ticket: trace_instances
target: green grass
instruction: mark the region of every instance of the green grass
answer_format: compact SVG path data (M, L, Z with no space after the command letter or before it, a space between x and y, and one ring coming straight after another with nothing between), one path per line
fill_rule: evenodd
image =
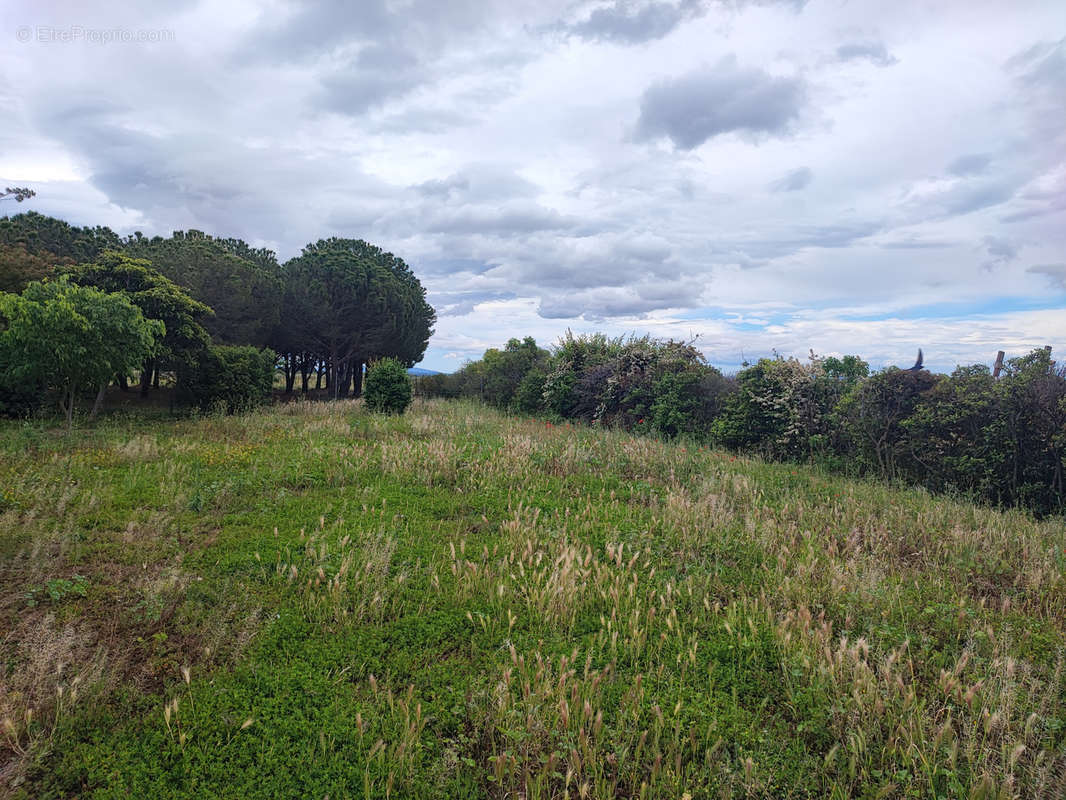
M71 434L39 424L0 424L0 795L23 798L344 797L602 798L613 797L1062 797L1066 792L1066 526L832 476L818 471L739 458L693 445L509 418L470 404L418 401L404 418L375 418L353 403L281 405L255 414L176 421L119 415Z

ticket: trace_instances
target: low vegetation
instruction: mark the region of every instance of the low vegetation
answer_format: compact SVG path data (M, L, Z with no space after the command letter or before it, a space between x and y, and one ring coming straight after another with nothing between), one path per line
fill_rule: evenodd
M671 437L685 435L709 444L777 460L821 465L851 476L868 476L915 485L1002 507L1019 506L1039 514L1066 512L1066 366L1057 365L1045 348L1009 360L998 377L983 365L960 366L949 375L892 367L870 374L869 365L858 356L794 358L763 358L732 376L722 376L692 344L641 337L612 339L601 334L574 336L568 332L549 353L531 338L510 340L502 351L494 348L455 373L419 378L419 391L426 397L477 398L505 410Z
M853 482L832 473L708 449L692 438L664 439L529 418L517 420L472 402L417 400L404 416L370 414L356 401L284 404L252 413L179 420L113 416L69 433L35 422L0 422L0 793L15 798L371 797L596 798L806 797L1059 798L1066 789L1066 525L872 483Z

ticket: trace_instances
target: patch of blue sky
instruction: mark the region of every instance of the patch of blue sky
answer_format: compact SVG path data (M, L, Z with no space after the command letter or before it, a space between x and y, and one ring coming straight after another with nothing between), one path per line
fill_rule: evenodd
M888 319L943 319L989 317L1015 312L1066 309L1066 292L1057 292L1041 297L1010 296L973 301L947 302L919 305L872 313L842 313L839 319L851 321L880 321Z

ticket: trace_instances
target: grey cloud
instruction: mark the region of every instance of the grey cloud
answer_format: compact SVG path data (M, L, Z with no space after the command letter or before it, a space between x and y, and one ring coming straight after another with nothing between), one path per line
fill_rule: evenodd
M735 132L751 136L766 135L786 135L799 116L805 100L805 86L800 79L773 76L760 69L739 67L734 57L727 57L712 68L706 68L652 85L643 93L636 135L638 141L666 136L680 149L689 150L720 134Z
M331 215L370 216L366 210L396 192L361 172L357 166L280 149L270 158L236 140L179 130L150 134L128 123L133 110L104 101L64 105L63 97L41 96L35 114L35 124L88 165L88 182L117 206L141 212L148 227L163 232L188 226L253 240L268 234L272 240L307 241L326 215L318 213L324 205ZM323 186L307 204L305 215L276 202L278 187ZM343 184L343 196L334 190Z
M865 42L853 42L840 45L836 50L836 56L838 60L844 62L858 60L866 60L880 67L887 67L898 63L898 59L890 54L883 43L879 41L869 41Z
M625 287L593 288L564 295L542 297L538 311L540 316L549 319L582 318L591 322L613 317L638 316L665 309L690 307L697 302L704 287L701 282L689 280L670 283L638 283Z
M1014 181L990 181L971 186L967 185L959 186L944 194L940 199L940 204L947 215L962 215L1004 203L1011 198L1015 190Z
M487 302L513 299L516 295L512 292L490 291L477 291L445 292L430 291L427 298L436 311L438 317L453 316L461 316L471 313L477 305Z
M243 46L236 54L244 61L315 61L330 53L344 53L354 45L372 43L388 46L408 42L419 42L423 50L436 51L450 40L480 31L486 23L506 10L506 4L492 0L413 0L400 4L384 0L359 0L358 4L344 0L303 0L287 3L263 16L260 24L250 28Z
M372 108L380 106L391 100L404 96L430 81L432 74L414 55L404 49L375 44L362 49L356 57L343 69L323 78L321 82L323 93L319 103L324 108L350 114L361 114Z
M953 175L961 177L981 174L985 172L991 163L990 156L983 154L968 154L959 157L952 161L947 167L947 172Z
M1052 285L1060 289L1066 290L1066 263L1058 263L1054 264L1035 265L1028 268L1026 272L1046 276L1050 281Z
M1066 94L1066 37L1055 42L1039 42L1006 62L1005 68L1014 74L1017 101L1026 108L1033 148L1038 151L1056 149L1060 152L1066 140L1066 105L1062 102Z
M423 229L430 232L458 234L473 234L507 236L538 231L560 230L572 227L575 223L556 211L532 203L516 202L500 206L465 206L457 208L443 208L431 214L422 220Z
M952 181L931 193L920 193L904 202L904 207L914 219L941 219L954 216L961 216L1006 203L1014 196L1022 180L1016 174L997 178L974 178L963 180Z
M475 120L469 116L450 109L434 109L414 108L389 115L372 123L374 129L381 132L403 135L420 134L441 134L457 128L473 125Z
M983 270L990 271L1014 261L1017 257L1019 248L1015 243L1008 239L991 235L985 235L982 242L988 258L982 265Z
M847 247L884 231L886 225L881 221L872 219L843 221L824 225L804 225L778 232L768 232L757 240L734 240L716 248L733 263L746 263L736 257L741 253L752 261L746 262L750 267L761 266L768 260L789 255L808 248L838 249Z
M613 4L595 9L587 19L566 28L569 33L585 39L634 44L662 38L687 21L703 15L707 10L707 3L703 0L682 0L676 3L658 1L639 3L632 0L616 0Z
M1039 42L1014 56L1006 62L1005 67L1010 71L1016 72L1022 84L1035 87L1045 87L1056 89L1066 88L1066 37L1055 42Z
M919 250L924 249L940 249L953 246L954 243L947 241L925 240L909 237L900 239L892 240L881 243L879 246L888 249L915 249Z
M813 179L813 172L807 167L800 167L786 173L783 177L771 183L769 187L772 192L785 192L798 191L807 187Z
M429 180L412 187L416 193L425 197L461 199L465 202L484 202L533 197L540 193L539 187L506 167L489 164L473 164L445 178Z

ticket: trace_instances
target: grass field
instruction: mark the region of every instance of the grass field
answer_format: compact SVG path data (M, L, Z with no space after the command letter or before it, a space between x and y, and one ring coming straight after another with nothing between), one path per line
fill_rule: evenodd
M679 443L508 418L479 406L418 402L404 418L376 419L351 402L285 405L243 416L190 420L121 416L70 433L38 423L0 425L0 796L35 798L340 798L1065 797L1066 782L1066 527L1061 519L1041 521L790 466L767 464Z

